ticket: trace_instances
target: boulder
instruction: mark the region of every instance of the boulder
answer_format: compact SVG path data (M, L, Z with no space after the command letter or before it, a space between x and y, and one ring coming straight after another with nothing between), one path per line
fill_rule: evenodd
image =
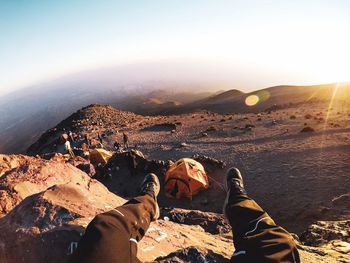
M7 214L9 212L24 199L29 196L44 191L54 185L70 183L71 184L79 184L88 185L91 179L85 173L71 165L63 161L47 160L34 157L8 155L10 156L3 156L0 160L0 167L4 167L0 170L0 174L4 174L0 178L0 216Z
M0 179L1 191L0 202L3 216L0 220L0 261L9 263L16 262L64 262L74 246L84 232L85 228L95 215L106 211L123 204L125 200L108 191L106 187L71 165L55 161L49 161L36 158L20 156L16 167L8 171Z
M171 221L181 224L192 225L198 225L202 227L206 232L213 234L222 234L230 232L231 228L228 222L225 218L223 214L214 213L210 212L204 212L197 210L189 210L177 208L163 208L161 211L161 216L167 218Z

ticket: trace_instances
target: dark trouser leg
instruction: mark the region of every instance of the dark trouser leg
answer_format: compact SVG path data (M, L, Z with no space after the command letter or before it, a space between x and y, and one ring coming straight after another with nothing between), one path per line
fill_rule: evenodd
M244 194L242 195L234 196L230 197L225 210L226 215L232 227L234 246L235 244L235 253L232 258L232 262L257 262L261 263L268 262L300 262L299 255L294 241L290 234L280 226L276 225L269 215L253 200Z
M82 262L87 263L97 262L112 263L131 263L140 262L137 258L137 243L141 240L148 228L156 210L156 204L153 198L147 195L143 195L132 199L122 206L108 212L98 215L91 221L86 230L85 234L80 241L77 249L67 262L72 263Z

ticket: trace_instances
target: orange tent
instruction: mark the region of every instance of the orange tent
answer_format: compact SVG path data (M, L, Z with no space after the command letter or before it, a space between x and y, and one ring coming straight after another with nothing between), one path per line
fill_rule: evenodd
M168 170L165 175L165 192L166 196L170 197L174 197L178 199L184 197L191 199L193 195L197 194L201 190L209 188L208 178L203 166L198 162L192 159L188 158L183 158L174 163Z

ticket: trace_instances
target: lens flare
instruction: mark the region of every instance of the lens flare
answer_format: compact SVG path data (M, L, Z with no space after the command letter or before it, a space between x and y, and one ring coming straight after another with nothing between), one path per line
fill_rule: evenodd
M245 104L248 106L252 106L256 105L259 101L260 100L258 96L256 95L249 95L245 100Z
M333 106L334 101L339 88L340 88L340 84L338 83L337 83L333 90L332 97L331 96L329 104L328 106L326 118L324 126L324 131L326 128L326 126L328 122L330 115L331 110Z

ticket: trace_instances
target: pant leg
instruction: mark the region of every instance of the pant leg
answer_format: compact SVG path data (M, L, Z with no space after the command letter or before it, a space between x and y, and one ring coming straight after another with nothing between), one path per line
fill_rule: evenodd
M79 242L77 249L69 258L68 263L95 263L99 262L110 263L131 263L140 262L137 258L137 244L142 238L148 229L156 210L156 204L153 198L147 195L143 195L132 199L122 206L108 212L96 216L89 224L84 235Z
M284 229L276 224L268 214L252 199L245 195L240 195L229 199L228 204L225 209L225 212L232 227L234 246L235 244L235 252L230 262L243 262L257 262L261 263L274 262L300 262L299 254L297 250L296 245L291 235Z

